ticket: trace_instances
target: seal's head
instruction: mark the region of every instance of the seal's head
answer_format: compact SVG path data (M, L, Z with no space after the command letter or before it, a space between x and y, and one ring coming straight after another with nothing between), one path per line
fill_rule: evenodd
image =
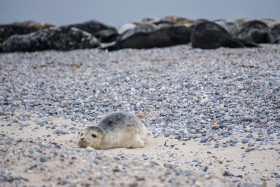
M85 148L88 146L90 146L94 148L95 149L100 149L101 143L102 143L103 133L104 133L102 129L99 127L95 126L91 126L89 127L88 127L80 133L80 137L79 144L80 147Z

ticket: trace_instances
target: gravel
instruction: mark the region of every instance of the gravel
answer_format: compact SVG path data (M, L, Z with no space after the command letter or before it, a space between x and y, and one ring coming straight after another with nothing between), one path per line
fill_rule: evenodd
M215 142L215 148L221 147L225 148L239 144L245 144L249 146L246 151L256 151L255 146L265 146L279 140L280 136L280 45L264 45L260 48L203 50L191 48L189 44L159 49L139 50L127 49L114 52L101 51L97 49L87 50L76 50L68 52L48 51L29 53L0 53L0 120L5 122L7 126L18 124L15 128L23 128L27 126L24 121L32 119L32 113L43 117L54 117L73 120L68 126L59 126L49 121L33 120L37 127L29 130L36 132L39 128L54 129L47 137L67 136L78 131L75 122L81 122L84 127L91 123L96 122L105 114L116 111L128 111L144 115L141 119L155 138L160 136L171 137L184 141L192 139L199 139L200 143L206 144L210 142ZM0 150L2 161L9 154L8 149L18 150L17 146L22 146L21 154L33 157L26 148L39 146L44 151L39 154L39 165L26 171L40 170L45 172L45 164L59 157L61 162L66 162L73 156L77 155L85 157L92 154L90 165L80 170L78 174L88 176L94 165L105 165L112 161L122 165L122 161L113 158L102 160L94 150L87 147L86 151L74 150L61 155L55 154L57 150L61 151L61 145L54 144L44 146L37 142L26 142L24 138L10 139L2 135ZM190 171L179 171L164 167L157 163L150 163L148 156L143 154L142 158L154 171L163 174L161 180L168 186L179 184L184 184L178 176L185 176L198 177ZM65 185L70 186L76 184L105 186L109 184L107 178L92 178L84 182L76 179L75 173L69 173L57 178L57 185ZM0 179L0 183L17 181L18 185L26 179L22 176L11 175L5 170ZM112 171L111 175L117 177L130 175L121 169ZM135 178L136 182L128 185L132 186L145 184L145 178ZM134 166L142 171L146 169L139 162ZM31 114L22 114L15 118L17 111L25 111ZM125 153L118 156L122 158L129 158ZM214 177L210 186L214 186L220 181L213 182ZM242 133L246 134L242 139L238 139ZM201 169L206 174L207 166ZM100 175L102 171L98 171L96 176ZM186 181L190 184L196 181ZM258 133L257 137L252 133Z

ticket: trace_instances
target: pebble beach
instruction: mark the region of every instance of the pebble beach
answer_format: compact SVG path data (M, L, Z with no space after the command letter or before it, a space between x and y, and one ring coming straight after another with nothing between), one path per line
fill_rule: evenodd
M213 50L193 49L190 44L164 48L142 49L127 49L111 52L98 49L75 50L66 52L52 50L28 53L0 53L0 186L174 186L241 186L245 187L266 186L280 186L280 45L269 44L256 48L241 48L237 49L221 48ZM137 149L125 149L95 150L89 147L85 149L77 147L79 132L86 127L95 124L105 115L117 111L125 111L135 113L152 134L146 147Z

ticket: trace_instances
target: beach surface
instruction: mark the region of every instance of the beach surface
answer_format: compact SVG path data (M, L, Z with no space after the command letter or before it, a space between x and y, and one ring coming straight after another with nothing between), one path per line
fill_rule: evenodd
M0 54L0 182L0 186L171 186L280 186L280 45L263 45L259 48L230 49L224 48L209 50L194 49L189 45L180 45L173 47L142 50L128 49L111 52L95 49L64 52L56 51L48 51L29 53L4 53ZM148 143L144 148L132 149L121 148L105 150L95 150L89 147L85 148L78 148L79 132L88 126L95 125L104 115L118 111L128 111L136 114L151 133Z

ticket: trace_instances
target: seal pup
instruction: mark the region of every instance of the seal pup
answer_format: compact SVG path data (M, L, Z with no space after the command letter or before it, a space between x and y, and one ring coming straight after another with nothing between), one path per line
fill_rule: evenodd
M116 112L110 114L106 116L95 126L90 126L83 130L80 134L79 146L83 148L90 146L94 148L99 150L103 149L120 148L139 148L144 147L147 142L148 132L142 122L137 118L135 114L124 112Z

